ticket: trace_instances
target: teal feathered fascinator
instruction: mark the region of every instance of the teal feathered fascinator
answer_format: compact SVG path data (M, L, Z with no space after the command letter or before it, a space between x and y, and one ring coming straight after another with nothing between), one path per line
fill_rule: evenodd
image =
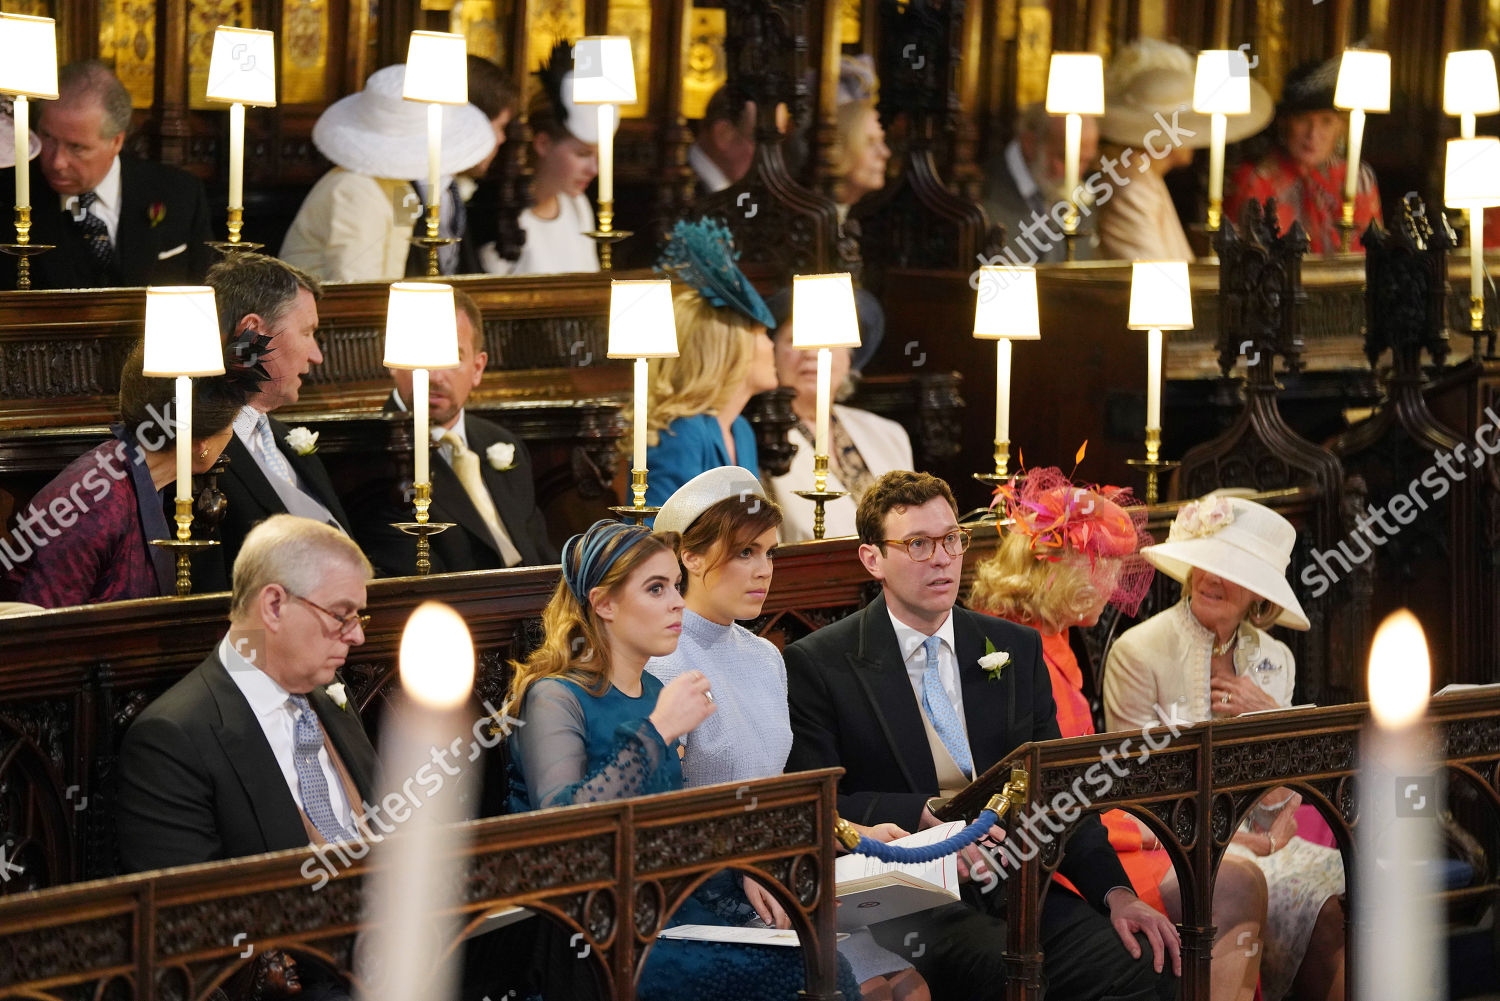
M717 219L704 218L695 222L679 221L671 232L656 268L690 285L712 305L737 311L769 329L775 326L774 318L760 295L736 264L740 255L726 226Z

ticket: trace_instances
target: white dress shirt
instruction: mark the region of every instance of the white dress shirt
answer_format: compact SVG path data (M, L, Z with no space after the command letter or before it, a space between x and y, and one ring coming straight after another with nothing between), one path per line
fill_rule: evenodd
M964 715L962 691L953 634L953 618L951 611L944 622L934 634L941 641L937 650L938 671L944 690L953 706L964 732L964 738L967 743L967 725ZM922 705L923 678L926 668L926 652L923 646L929 635L902 623L887 605L887 611L896 634L899 650L919 707Z
M329 509L309 491L294 467L283 455L292 478L290 483L268 466L257 431L257 424L269 417L247 403L233 421L234 433L245 447L289 513L323 522L344 532L343 527Z
M218 646L218 656L251 708L276 759L290 791L299 808L306 812L301 796L294 757L296 716L298 711L289 700L289 693L260 669L240 655L230 644L227 634ZM319 753L318 758L326 780L333 814L346 829L355 830L349 802L340 779L329 757L326 745Z
M110 169L103 179L93 190L97 199L89 208L89 213L102 220L106 225L110 244L115 246L120 216L122 195L120 159L118 155L113 159ZM76 195L59 195L61 210L73 214L77 213Z
M729 187L732 183L718 166L702 148L696 141L689 148L687 161L709 193L716 193Z

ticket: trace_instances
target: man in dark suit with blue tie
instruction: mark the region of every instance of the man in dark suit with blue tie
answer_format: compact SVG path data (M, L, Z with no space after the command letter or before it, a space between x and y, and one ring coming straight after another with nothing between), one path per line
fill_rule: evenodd
M479 386L488 359L484 347L482 314L473 299L460 289L454 289L460 366L429 372L429 416L433 441L431 521L452 523L454 527L431 537L432 572L452 572L558 563L558 551L549 540L544 516L536 504L532 462L524 443L509 430L464 410L471 391ZM409 498L401 498L393 483L382 489L365 490L350 503L357 539L383 575L409 575L415 572L416 539L390 526L392 522L412 520ZM411 372L392 370L396 386L385 407L385 413L407 413L412 391Z
M816 632L785 649L793 740L787 771L840 766L839 815L864 826L890 822L912 832L937 823L926 802L956 792L1023 743L1060 737L1040 635L1034 630L955 606L969 534L957 524L957 505L946 482L925 473L894 471L881 476L862 497L857 514L861 563L882 586L882 595L859 612ZM1140 1001L1174 997L1180 968L1179 937L1169 920L1137 898L1095 814L1076 824L1059 869L1083 896L1053 886L1046 899L1041 928L1049 996ZM1005 998L1005 892L981 862L969 868L961 902L871 927L879 944L910 958L930 986L935 1001ZM1011 657L996 681L978 665L987 644Z
M131 123L131 95L104 63L92 60L67 65L58 72L59 99L37 101L42 152L31 164L32 242L55 248L30 259L33 289L56 289L200 283L211 262L209 210L202 182L182 170L121 153ZM0 255L0 288L15 288L15 258ZM14 173L0 171L0 205L14 204ZM0 213L0 242L15 242L12 213Z

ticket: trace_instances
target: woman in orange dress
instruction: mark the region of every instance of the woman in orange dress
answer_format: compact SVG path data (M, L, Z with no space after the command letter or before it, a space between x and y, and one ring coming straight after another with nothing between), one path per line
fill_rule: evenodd
M1039 630L1063 738L1096 733L1080 666L1069 642L1072 626L1093 627L1109 603L1132 616L1150 587L1152 571L1138 550L1153 539L1144 531L1145 511L1126 488L1076 486L1056 468L1033 469L999 490L1010 524L996 553L977 567L969 606ZM1264 878L1254 864L1226 854L1216 877L1212 921L1217 930L1212 957L1211 992L1212 1001L1248 1001L1255 995L1261 950L1253 948L1266 918L1267 894ZM1112 809L1101 816L1137 896L1179 923L1182 917L1176 874L1156 835L1127 812Z

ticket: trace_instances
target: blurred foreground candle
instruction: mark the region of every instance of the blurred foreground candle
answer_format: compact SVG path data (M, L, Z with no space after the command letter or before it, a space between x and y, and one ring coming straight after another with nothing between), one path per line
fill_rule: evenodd
M191 502L192 453L192 376L224 375L223 355L214 289L206 286L147 287L146 296L143 375L150 377L175 378L174 428L160 429L175 436L176 456L176 498L180 515Z
M1390 615L1378 628L1371 647L1368 678L1371 718L1362 736L1357 784L1359 799L1356 829L1356 878L1353 888L1356 963L1352 995L1364 1001L1433 1001L1447 997L1442 947L1444 923L1438 897L1437 861L1441 858L1438 823L1443 798L1442 781L1429 750L1429 734L1422 721L1428 701L1430 670L1426 641L1416 617L1404 609Z
M428 370L453 368L459 365L453 288L448 284L420 282L397 282L390 285L384 360L385 367L412 370L413 399L409 401L414 423L414 483L430 485L429 464L430 437L428 383ZM425 511L421 511L417 520L425 520Z
M678 357L678 348L670 279L652 279L644 280L612 281L607 347L607 357L614 359L634 359L632 481L636 496L634 507L644 507L649 395L648 376L648 359Z
M430 601L422 603L409 617L400 643L399 670L406 701L391 712L382 729L381 771L390 790L414 790L420 801L400 804L404 817L380 817L389 823L367 824L373 830L388 830L394 820L397 830L375 848L367 907L368 929L361 936L357 962L361 1001L426 998L442 1001L456 996L457 979L453 961L459 924L452 910L460 904L464 859L463 801L466 787L475 781L477 764L449 751L457 739L469 744L473 732L465 708L473 685L475 658L471 637L463 620L451 606ZM413 781L420 772L430 778Z
M854 299L851 274L846 272L820 275L795 275L793 279L793 347L800 350L817 350L816 422L814 456L829 456L830 416L832 398L831 375L831 348L859 348L860 338Z
M996 476L1005 476L1008 470L1012 340L1039 340L1039 311L1035 267L983 266L979 273L973 338L997 341L995 448Z

